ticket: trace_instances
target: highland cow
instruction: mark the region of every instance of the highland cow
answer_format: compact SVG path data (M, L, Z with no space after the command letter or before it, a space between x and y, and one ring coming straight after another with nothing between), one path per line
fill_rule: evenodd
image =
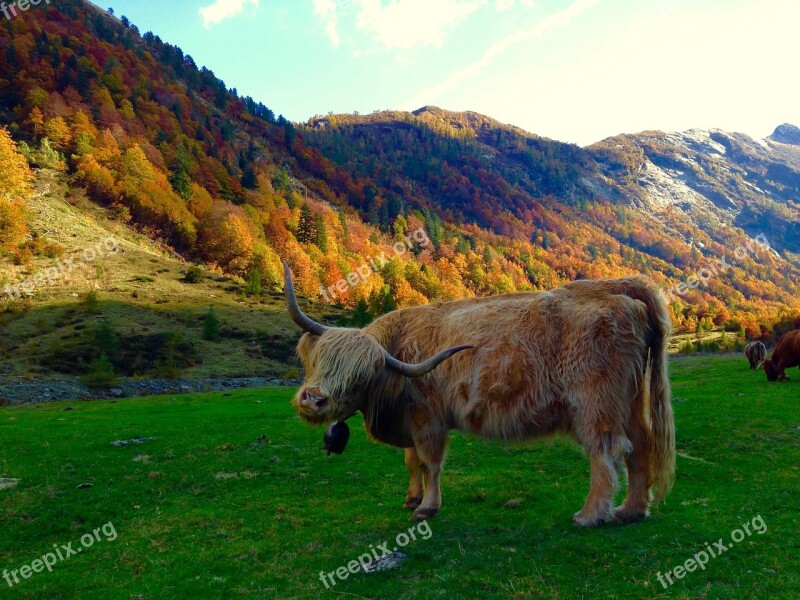
M781 336L776 345L769 359L765 359L759 367L763 365L768 381L788 381L789 377L785 374L785 370L793 367L800 366L800 330L793 330Z
M411 478L403 507L414 509L413 520L433 518L441 506L440 478L450 429L489 439L524 440L559 432L570 435L586 450L590 464L590 490L583 508L572 517L575 525L590 526L609 521L632 522L647 516L651 488L656 504L667 494L674 480L675 443L666 350L670 321L663 297L646 277L575 281L547 292L527 292L422 305L389 312L361 329L322 326L303 313L296 300L289 268L285 263L285 295L291 317L305 331L296 350L305 367L305 377L292 402L301 418L312 424L330 423L327 438L347 440L343 422L360 410L369 435L375 440L405 449L405 462ZM613 502L623 461L627 469L627 494L623 504L614 511ZM340 441L334 451L344 450Z
M760 341L754 341L747 344L744 350L744 354L748 361L751 370L756 370L761 365L765 358L766 354L766 346Z

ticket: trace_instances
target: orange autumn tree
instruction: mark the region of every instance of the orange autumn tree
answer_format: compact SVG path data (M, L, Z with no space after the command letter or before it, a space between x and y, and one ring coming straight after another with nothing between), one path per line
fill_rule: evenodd
M27 207L25 202L33 193L32 185L33 176L25 158L21 155L9 133L4 127L0 127L0 254L12 251L20 245L28 231L27 226Z
M255 237L252 224L249 220L244 210L229 203L221 202L215 205L213 211L201 227L199 238L200 249L207 260L217 262L225 271L242 276L246 274L253 258ZM268 263L274 262L272 255L266 258ZM261 247L262 253L266 252Z

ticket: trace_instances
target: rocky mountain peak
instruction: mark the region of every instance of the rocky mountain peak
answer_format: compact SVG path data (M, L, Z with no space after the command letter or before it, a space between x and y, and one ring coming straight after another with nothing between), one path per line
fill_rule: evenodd
M773 133L768 139L780 143L792 145L800 145L800 128L790 123L785 123L778 126Z

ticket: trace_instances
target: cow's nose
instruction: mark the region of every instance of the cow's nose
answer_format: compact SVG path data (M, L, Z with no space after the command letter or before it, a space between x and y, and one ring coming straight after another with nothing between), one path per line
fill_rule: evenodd
M301 405L310 409L313 411L318 413L324 410L328 405L328 399L316 390L305 390L302 395L300 401Z

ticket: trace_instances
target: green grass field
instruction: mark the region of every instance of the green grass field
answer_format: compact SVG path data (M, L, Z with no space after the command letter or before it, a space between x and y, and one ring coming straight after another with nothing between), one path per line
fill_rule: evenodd
M0 598L380 598L800 598L800 543L797 493L800 488L800 381L793 369L791 383L767 383L762 373L750 374L742 357L700 357L676 358L671 365L679 450L677 482L666 503L643 523L586 530L571 526L570 516L581 507L588 488L588 463L578 448L565 441L512 447L454 435L444 476L442 512L430 522L430 535L410 542L403 550L409 557L398 569L376 574L355 574L326 591L318 573L333 571L385 541L393 548L397 535L412 526L402 506L407 480L401 450L370 443L354 418L352 438L345 455L326 457L321 449L322 431L301 424L288 404L293 390L277 389L97 402L77 402L0 408L0 477L20 479L18 485L0 491L0 569L15 570L62 545L81 547L81 536L111 522L117 538L100 531L93 545L12 587L0 579ZM656 578L721 538L732 548L665 590ZM760 514L768 529L732 544L730 533ZM112 447L111 440L152 437L140 445Z

